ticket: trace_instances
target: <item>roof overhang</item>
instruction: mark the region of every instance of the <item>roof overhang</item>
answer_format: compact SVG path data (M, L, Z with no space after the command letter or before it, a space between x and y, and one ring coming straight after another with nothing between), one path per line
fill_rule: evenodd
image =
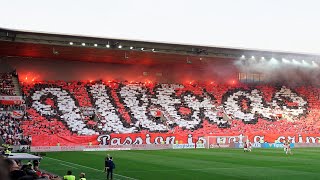
M0 57L12 56L34 58L42 58L57 59L74 60L94 62L121 63L137 64L164 63L187 63L191 64L198 63L209 62L213 60L220 60L237 59L244 55L247 57L264 57L265 59L272 58L280 59L282 58L291 59L320 60L319 56L313 55L282 52L275 52L255 50L235 49L216 47L210 47L190 45L171 44L167 43L148 42L129 40L113 39L109 38L87 37L76 35L66 35L21 31L5 29L0 29Z

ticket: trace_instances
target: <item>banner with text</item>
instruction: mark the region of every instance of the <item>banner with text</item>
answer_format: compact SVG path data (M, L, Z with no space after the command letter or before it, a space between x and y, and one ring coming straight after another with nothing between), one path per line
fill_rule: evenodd
M200 141L204 144L206 144L206 135L183 134L183 133L176 134L162 133L136 133L134 134L116 134L104 135L82 136L66 136L50 135L32 136L32 146L70 146L103 145L119 145L142 144L193 144ZM226 144L240 142L244 142L244 136L248 137L251 142L254 143L263 141L267 143L282 142L285 140L288 140L292 143L320 143L320 134L245 134L247 135L239 134L218 134L217 136L234 136L226 139Z
M0 103L3 104L9 105L18 104L22 104L23 102L22 96L0 96Z
M52 152L71 151L100 151L129 150L153 150L168 149L172 149L172 144L150 144L134 145L130 144L132 145L98 145L78 146L32 146L30 150L32 151L30 152Z

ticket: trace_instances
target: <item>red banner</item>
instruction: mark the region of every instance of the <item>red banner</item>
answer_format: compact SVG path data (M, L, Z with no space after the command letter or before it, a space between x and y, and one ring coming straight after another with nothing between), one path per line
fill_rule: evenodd
M59 145L64 146L72 146L83 145L87 145L91 142L93 144L99 144L97 141L97 137L99 136L67 136L49 135L41 135L39 136L32 136L32 146L55 146Z
M23 100L21 96L0 96L0 102L1 104L10 105L17 104L21 104Z
M191 134L179 134L157 133L149 133L147 134L138 133L134 134L112 134L108 135L78 136L60 136L56 135L38 136L32 136L32 146L70 146L103 145L116 145L139 144L189 144L197 142L199 140L205 141L207 135L195 136ZM236 134L220 134L218 135L208 135L209 136L247 136L251 142L259 142L262 140L269 143L273 143L277 140L282 141L286 139L293 143L320 143L320 134L255 134Z

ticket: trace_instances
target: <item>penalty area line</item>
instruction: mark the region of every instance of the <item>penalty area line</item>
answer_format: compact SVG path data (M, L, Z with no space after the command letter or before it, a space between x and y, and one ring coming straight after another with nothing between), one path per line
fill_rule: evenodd
M75 165L76 166L85 168L100 172L104 172L104 171L97 169L86 166L81 165L79 164L73 163L66 161L65 161L58 159L47 157L45 157L45 158L61 162L66 163L71 165ZM122 177L128 179L135 180L139 180L137 179L126 176L121 175L119 174L113 173L114 175Z

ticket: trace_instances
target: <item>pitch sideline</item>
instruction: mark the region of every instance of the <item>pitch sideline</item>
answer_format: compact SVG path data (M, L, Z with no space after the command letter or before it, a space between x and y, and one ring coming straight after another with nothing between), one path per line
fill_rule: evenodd
M85 166L78 164L73 163L66 161L65 161L58 159L47 157L45 157L45 158L58 161L61 162L66 163L80 167L81 167L93 170L95 171L104 172L104 171L97 169L86 166ZM129 179L134 180L139 180L134 178L133 178L126 176L125 176L118 174L114 173L114 175L115 175Z

